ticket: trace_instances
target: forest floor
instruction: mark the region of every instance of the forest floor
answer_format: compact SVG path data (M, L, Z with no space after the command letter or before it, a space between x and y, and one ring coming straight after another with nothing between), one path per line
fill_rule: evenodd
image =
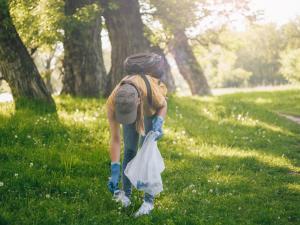
M164 128L165 136L158 144L166 165L163 175L164 191L157 197L152 215L134 219L133 214L142 203L142 192L133 191L133 204L127 209L123 209L114 201L106 186L109 175L109 156L108 152L109 134L104 105L105 99L84 99L65 96L55 97L58 110L58 118L52 114L36 115L26 110L15 112L13 103L0 103L0 224L19 225L35 224L39 225L70 224L86 225L99 224L165 224L170 225L177 224L230 225L277 224L284 225L300 223L300 126L284 117L278 113L296 116L300 116L300 89L267 92L240 93L211 97L185 97L171 96L168 101L169 110Z

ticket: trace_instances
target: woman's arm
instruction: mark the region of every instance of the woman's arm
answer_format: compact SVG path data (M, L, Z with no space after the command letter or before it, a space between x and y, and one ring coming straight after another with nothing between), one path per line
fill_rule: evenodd
M120 154L121 142L120 131L120 127L119 123L114 120L110 112L108 112L108 117L110 129L110 148L109 146L111 162L119 162L120 160Z
M162 106L159 110L158 108L156 115L159 116L160 116L164 119L165 119L167 111L167 102L165 99L165 102L163 106L163 108Z

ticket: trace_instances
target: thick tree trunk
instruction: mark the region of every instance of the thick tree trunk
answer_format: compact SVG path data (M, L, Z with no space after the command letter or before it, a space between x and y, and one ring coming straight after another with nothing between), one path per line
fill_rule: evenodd
M100 12L96 15L92 15L89 22L75 21L75 17L71 19L71 24L67 24L65 29L64 50L64 69L63 88L62 93L70 94L74 96L97 97L104 94L104 90L106 81L106 73L102 54L101 33L102 26ZM77 10L94 2L93 1L79 0L65 0L65 15L71 17Z
M151 51L164 57L165 62L164 75L161 79L161 81L165 84L166 84L168 91L168 93L174 93L176 90L175 82L173 76L171 72L171 68L166 58L164 51L158 46L152 46L151 49Z
M149 52L149 47L148 42L144 35L143 26L144 28L139 10L139 4L138 0L113 0L109 1L105 0L102 0L102 6L104 10L103 16L104 15L106 26L108 30L110 40L112 48L111 55L111 69L109 75L109 81L107 84L107 90L106 95L108 95L112 90L125 75L123 69L123 62L127 56L137 53L142 52Z
M9 13L8 6L6 2L2 1L0 4L1 11L0 18L0 71L5 80L7 81L12 91L13 96L16 102L16 108L19 108L18 100L25 98L34 100L38 100L46 103L45 105L49 111L55 111L55 104L42 79L35 65L26 48L22 42L13 24Z
M154 52L165 57L163 50L157 46L152 46L149 40L144 36L144 29L147 29L142 22L141 15L139 10L140 8L138 0L111 0L113 1L102 0L101 3L104 10L104 16L107 29L108 29L110 41L112 46L111 59L112 64L107 85L106 95L109 95L112 90L126 74L124 72L123 67L123 63L127 56L137 53L144 52ZM166 85L169 92L175 92L175 83L168 63L166 59L165 76L161 79Z
M180 31L173 32L174 38L169 46L171 51L174 56L176 62L180 72L184 78L187 82L190 88L193 95L210 95L211 93L208 83L202 69L200 65L197 61L195 56L188 42L188 38L183 30L178 30Z

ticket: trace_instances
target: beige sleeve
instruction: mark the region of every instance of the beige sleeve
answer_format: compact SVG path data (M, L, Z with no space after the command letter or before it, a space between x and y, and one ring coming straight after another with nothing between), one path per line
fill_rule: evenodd
M167 89L165 85L161 82L160 81L160 85L156 79L154 80L153 78L152 83L152 102L153 106L156 110L162 108L166 103L166 99Z
M110 118L114 119L115 107L115 95L117 88L118 90L119 85L117 85L112 92L108 98L106 104L107 113Z

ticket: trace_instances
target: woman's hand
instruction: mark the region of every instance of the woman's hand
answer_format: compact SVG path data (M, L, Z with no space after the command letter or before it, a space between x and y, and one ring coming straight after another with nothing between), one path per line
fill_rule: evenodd
M158 140L162 138L163 134L162 126L164 121L164 120L162 116L155 116L153 120L152 121L152 130L155 132L157 132L157 136L155 140L157 141Z

